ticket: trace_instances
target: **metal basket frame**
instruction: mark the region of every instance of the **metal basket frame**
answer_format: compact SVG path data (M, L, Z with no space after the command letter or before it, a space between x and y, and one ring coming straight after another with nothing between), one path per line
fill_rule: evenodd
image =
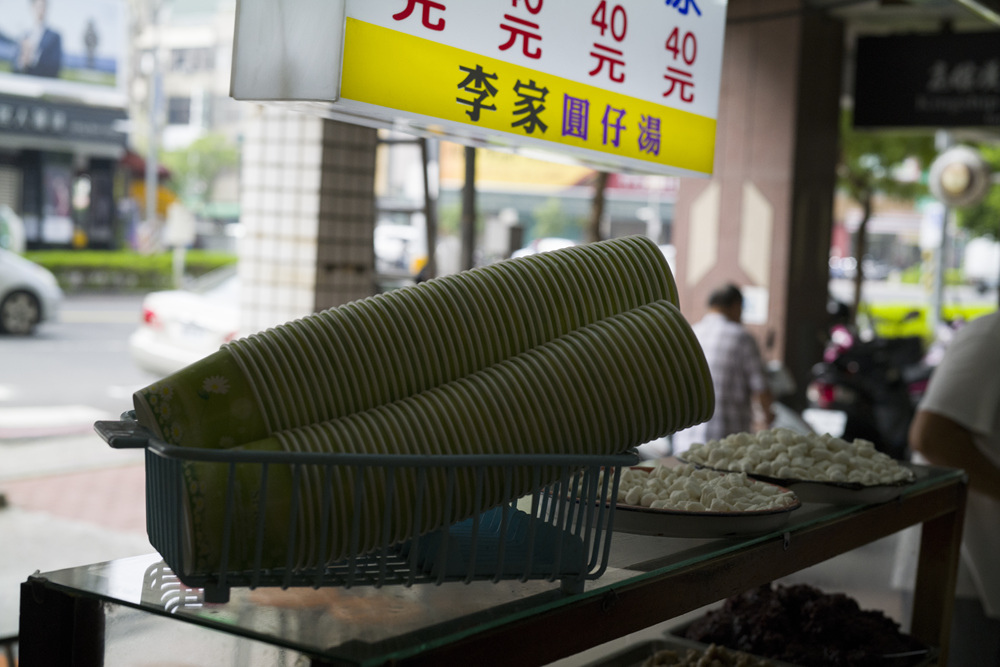
M97 422L95 429L112 448L145 448L147 531L150 541L184 585L205 589L205 602L226 602L231 587L295 587L412 585L430 583L543 579L559 581L564 592L581 592L585 581L600 577L607 567L621 469L639 461L634 452L607 456L550 455L399 455L256 452L179 447L162 442L137 423L130 412L117 422ZM361 500L371 469L377 469L386 479L382 535L388 535L394 503L401 502L395 492L399 473L417 471L416 500L411 507L413 526L421 526L422 498L431 491L426 480L432 471L446 473L444 516L450 516L459 470L470 470L475 478L473 517L400 544L386 541L373 551L360 553ZM285 567L261 567L263 530L258 529L253 568L237 570L228 567L233 539L234 482L237 465L259 465L263 489L272 466L291 466L292 480ZM219 571L190 573L184 570L183 539L184 465L189 462L225 465L228 469ZM297 514L303 478L311 468L323 472L321 530L318 553L324 553L330 516L333 469L350 469L354 482L354 508L351 520L349 557L338 562L296 567ZM501 468L507 497L512 498L511 481L513 468L532 469L531 494L493 508L485 506L482 492L484 476ZM563 556L563 545L566 539L580 540L585 563ZM556 482L543 484L542 469L559 470ZM514 522L527 533L513 546L511 528ZM457 547L463 559L449 553L449 546ZM539 537L556 535L555 545ZM482 527L487 516L492 520L489 528ZM495 555L487 554L489 544L495 548ZM260 507L266 503L266 493L259 499Z

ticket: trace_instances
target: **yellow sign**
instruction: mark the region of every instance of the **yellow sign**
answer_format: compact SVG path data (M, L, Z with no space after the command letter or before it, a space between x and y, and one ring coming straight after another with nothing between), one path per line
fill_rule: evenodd
M442 122L467 126L474 137L484 130L501 137L510 137L510 145L549 147L595 159L594 152L608 156L608 163L642 170L659 165L659 170L711 174L713 167L716 120L553 75L347 17L344 43L341 100L419 115L429 127Z
M516 187L520 190L563 188L579 185L594 173L594 169L584 166L530 158L511 152L482 150L477 152L476 163L476 183L487 188ZM441 142L439 148L439 172L442 185L461 185L465 178L464 168L465 160L463 145L450 142Z

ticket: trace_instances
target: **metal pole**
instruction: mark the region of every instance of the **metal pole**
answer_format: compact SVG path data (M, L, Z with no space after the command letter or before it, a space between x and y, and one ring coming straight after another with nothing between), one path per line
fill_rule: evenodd
M934 276L932 297L928 315L928 319L931 334L933 335L942 319L942 313L944 301L945 274L947 266L946 261L948 246L949 229L954 219L955 213L953 207L945 206L942 218L942 225L940 241L936 252L935 271Z
M149 63L148 82L149 86L148 97L149 114L148 121L148 145L145 166L145 188L146 222L151 232L156 229L158 184L158 160L157 156L158 146L158 113L160 92L158 58L158 34L157 30L159 7L159 3L155 2L151 4L150 25L153 35L153 43Z
M936 251L935 268L933 279L933 287L928 315L928 321L931 335L935 335L940 322L943 305L946 262L946 253L949 228L954 215L953 209L945 204L942 220L941 234L938 247ZM950 132L940 129L935 136L935 148L942 153L954 144L954 140Z

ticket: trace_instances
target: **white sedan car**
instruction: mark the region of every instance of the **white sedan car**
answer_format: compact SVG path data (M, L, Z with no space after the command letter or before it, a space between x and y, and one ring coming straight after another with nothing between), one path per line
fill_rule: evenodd
M239 326L239 280L234 265L211 272L198 280L190 289L152 292L144 298L142 308L142 322L129 338L129 350L131 358L142 369L160 376L168 375L216 351L225 343L237 338Z
M13 252L0 248L0 333L19 335L25 335L33 333L39 323L56 319L63 298L63 294L53 274L43 267L28 260Z
M569 239L554 237L546 237L533 240L527 245L513 252L511 257L516 258L569 247L577 245L577 242Z

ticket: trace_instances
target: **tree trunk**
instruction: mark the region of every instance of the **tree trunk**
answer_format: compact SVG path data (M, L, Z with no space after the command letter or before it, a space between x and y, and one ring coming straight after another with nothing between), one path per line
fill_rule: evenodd
M863 259L867 252L867 227L872 214L872 199L869 195L862 203L863 209L862 218L856 233L855 244L856 270L854 281L854 301L851 313L851 322L856 327L861 305L862 289L864 278Z
M472 147L466 147L464 152L465 158L465 178L462 193L461 228L460 232L461 252L460 262L462 270L468 270L475 266L476 201L476 149Z
M423 278L428 280L437 276L437 261L436 256L438 224L435 199L430 187L428 168L431 158L431 149L426 138L420 138L420 144L422 167L422 183L424 195L425 236L427 252L427 259L423 271Z
M609 177L609 172L597 172L597 177L594 184L594 190L591 207L591 212L587 232L587 242L596 242L602 240L601 223L604 215L605 205L605 192Z

